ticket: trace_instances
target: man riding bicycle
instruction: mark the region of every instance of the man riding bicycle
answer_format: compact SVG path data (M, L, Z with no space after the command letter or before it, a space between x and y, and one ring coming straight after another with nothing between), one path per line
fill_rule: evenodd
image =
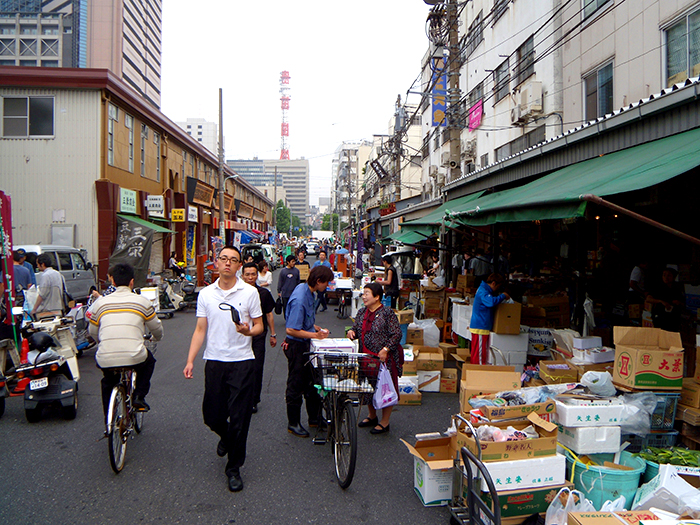
M143 296L133 293L134 268L127 264L117 264L108 271L117 290L109 295L98 298L88 312L90 335L99 343L96 355L97 366L103 370L103 377L101 382L104 413L107 414L112 389L119 381L120 375L113 369L120 367L132 367L136 372L136 381L133 404L137 410L150 410L145 398L150 389L150 380L154 370L156 360L150 351L145 347L143 336L147 329L157 342L163 335L163 329L150 300Z

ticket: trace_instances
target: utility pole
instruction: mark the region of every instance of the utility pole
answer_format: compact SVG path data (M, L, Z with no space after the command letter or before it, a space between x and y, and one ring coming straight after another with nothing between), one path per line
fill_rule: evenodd
M274 196L273 219L273 224L275 228L277 228L277 224L276 220L277 216L277 166L275 166L274 171Z
M449 103L447 127L450 141L450 181L457 180L461 175L461 121L463 117L460 107L461 92L459 86L461 60L460 55L458 27L458 0L447 0L447 17L449 26L449 69L448 74L449 80L448 97Z
M219 179L219 235L222 239L224 245L226 244L225 229L224 200L225 187L224 176L224 160L223 137L223 126L222 103L222 87L219 90L219 173L218 171Z
M404 109L401 104L401 94L397 96L395 115L393 143L395 167L394 172L395 181L394 185L394 200L397 205L401 198L401 141L400 137L404 125L405 115Z

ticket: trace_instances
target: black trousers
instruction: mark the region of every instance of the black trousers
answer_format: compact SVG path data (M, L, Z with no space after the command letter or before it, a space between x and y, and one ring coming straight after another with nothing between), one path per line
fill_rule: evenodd
M226 466L227 475L234 469L241 467L245 463L247 438L251 419L255 382L255 360L251 360L227 362L207 360L205 366L205 391L203 401L203 416L204 422L211 430L217 434L226 445L228 450L228 460Z
M319 306L323 306L324 310L327 309L327 305L326 292L317 291L316 293L317 297L315 303L315 310L317 311L319 307Z
M267 330L266 329L263 333L252 338L252 349L255 356L255 379L254 398L253 403L256 404L260 403L261 399L261 394L263 382L263 372L265 359Z
M154 371L156 360L150 350L147 350L147 356L146 360L132 367L136 373L136 382L134 392L135 396L145 397L150 390L150 382ZM120 375L115 372L115 368L102 368L103 376L101 381L102 399L105 417L107 415L112 389L119 383Z
M286 405L301 407L305 398L306 402L306 409L309 420L313 422L317 421L320 409L321 400L314 385L313 374L313 369L309 361L309 356L303 354L310 351L310 343L308 340L303 342L297 341L286 337L287 347L283 350L288 360L288 375L286 393Z
M286 319L286 308L289 301L290 297L282 297L283 313L283 315Z

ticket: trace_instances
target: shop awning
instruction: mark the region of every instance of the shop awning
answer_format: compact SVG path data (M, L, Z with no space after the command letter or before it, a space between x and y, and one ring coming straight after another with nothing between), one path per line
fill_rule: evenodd
M466 209L459 210L448 205L458 200L446 202L446 214L452 218L470 226L480 226L503 222L513 222L580 217L585 214L587 202L581 200L584 195L608 196L646 188L666 181L700 165L700 128L689 131L568 166L523 186L484 196L470 203Z
M119 217L155 231L157 233L177 233L174 231L169 229L152 222L144 220L138 217L130 215L122 214L117 214Z
M443 204L441 206L420 218L408 221L404 221L401 225L402 231L411 230L429 235L438 232L443 218L447 210L456 211L470 209L470 204L482 195L483 191L458 198Z
M426 236L418 232L411 230L402 230L392 234L387 237L396 242L400 242L404 244L418 244L422 242L426 239Z

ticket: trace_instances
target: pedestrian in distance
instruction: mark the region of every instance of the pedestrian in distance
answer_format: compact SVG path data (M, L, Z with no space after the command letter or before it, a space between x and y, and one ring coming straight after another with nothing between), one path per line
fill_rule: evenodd
M224 470L228 478L228 489L233 492L242 491L243 485L240 470L246 460L246 447L255 391L255 357L252 347L252 338L262 333L263 325L259 294L255 288L236 278L236 274L241 265L241 253L235 246L226 246L219 252L216 263L219 277L215 282L201 290L198 296L196 316L197 322L191 341L186 364L183 372L186 379L193 378L194 361L206 338L206 346L203 357L205 361L205 390L203 400L203 422L220 437L217 447L217 456L229 456ZM221 308L225 303L237 311L239 323L233 323L233 312Z
M383 295L382 286L376 283L369 283L364 286L362 298L364 306L358 311L352 329L348 331L347 337L351 339L358 339L360 344L360 352L369 354L376 357L361 359L361 372L368 377L376 380L379 369L379 362L385 363L390 373L397 393L399 392L398 378L403 372L399 353L403 351L399 344L402 336L398 319L393 310L384 306L381 301ZM370 434L382 434L390 431L390 418L393 406L382 408L382 417L380 421L371 394L363 394L361 402L368 405L369 415L357 425L361 427L374 427L370 430Z
M150 350L145 347L143 336L148 331L157 342L163 335L162 325L150 300L143 296L133 293L134 279L134 268L126 263L119 263L110 268L109 273L116 290L109 295L99 297L88 311L89 325L89 334L99 343L95 358L98 366L103 372L101 387L104 415L107 415L112 388L119 382L120 374L113 368L124 367L132 367L136 372L133 405L137 410L148 411L150 408L145 399L150 390L150 381L154 371L156 360Z
M22 264L21 260L22 258L18 252L19 251L14 251L12 255L13 259L14 281L15 287L20 286L22 290L28 290L32 285L32 277L29 270Z
M20 248L16 251L20 258L19 263L30 271L32 285L37 285L35 270L31 263L27 261L26 252L23 248Z
M496 294L506 283L502 275L493 272L479 285L474 300L470 326L471 338L471 364L488 364L490 346L489 342L491 330L493 326L496 305L511 298L507 293Z
M58 271L53 268L53 263L51 257L45 253L41 253L36 260L38 269L42 272L36 301L31 312L32 315L44 313L61 315L67 307L64 303L63 298L63 292L65 288L65 283L63 277Z
M290 254L286 258L286 266L279 272L277 288L278 297L282 299L284 316L286 316L286 308L288 301L297 285L300 283L300 277L299 270L295 268L296 262L295 256Z
M377 284L384 286L384 293L391 299L391 308L396 309L397 299L400 293L399 280L396 270L393 264L394 262L392 255L384 255L381 260L385 270L385 279L375 279Z
M272 272L269 270L269 266L267 262L263 260L257 264L258 272L258 277L256 283L258 286L265 287L265 289L270 290L273 278Z
M261 400L261 396L266 347L266 337L269 326L270 332L270 345L274 348L277 343L277 337L274 324L274 313L275 302L269 290L261 286L257 285L258 275L258 269L254 262L248 262L243 265L242 274L243 281L257 289L260 299L261 307L263 315L263 332L252 339L252 347L255 357L255 389L254 402L252 412L257 413L259 404Z
M317 291L316 294L315 311L318 311L319 306L323 307L322 311L327 311L326 291ZM331 269L331 264L326 258L327 255L325 251L321 250L323 251L319 252L318 260L314 263L313 268L324 266Z
M288 432L300 437L308 437L309 433L301 424L301 409L305 398L309 427L316 427L319 423L321 400L314 386L312 367L307 354L310 350L310 339L325 339L331 333L315 324L315 309L314 292L325 291L329 282L333 279L333 271L324 265L311 269L307 282L298 285L290 297L285 314L286 322L286 338L282 348L288 361L288 375L286 393L288 424Z

